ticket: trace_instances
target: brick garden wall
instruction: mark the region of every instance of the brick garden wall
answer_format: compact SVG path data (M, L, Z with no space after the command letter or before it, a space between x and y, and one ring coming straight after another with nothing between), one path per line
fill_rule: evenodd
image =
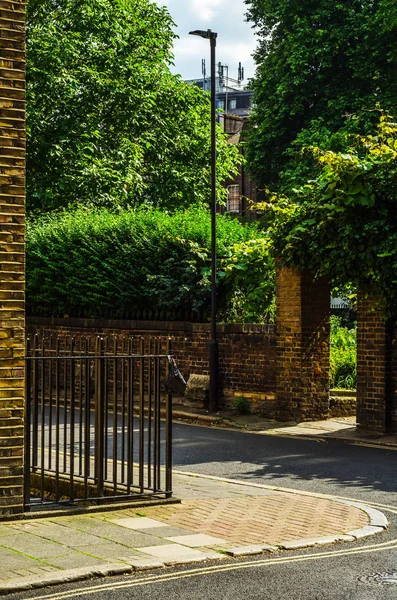
M25 1L19 2L0 0L0 245L1 264L0 277L0 463L0 515L21 513L23 509L23 444L24 388L24 362L22 358L25 352L24 329L24 266L25 162Z
M248 325L231 324L218 326L220 377L220 387L226 403L230 403L233 397L243 396L249 398L254 409L270 413L274 410L274 400L276 369L276 331L274 325ZM148 322L104 320L28 318L28 334L40 333L60 335L86 334L95 335L106 335L125 334L144 337L146 348L150 337L172 338L173 353L180 369L186 379L191 373L209 375L209 355L210 325L181 322Z

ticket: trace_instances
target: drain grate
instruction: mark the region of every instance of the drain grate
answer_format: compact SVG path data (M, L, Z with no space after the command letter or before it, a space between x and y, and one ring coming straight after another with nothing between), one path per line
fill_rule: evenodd
M359 580L364 583L369 583L385 585L392 585L397 586L397 571L393 572L388 572L378 573L366 576L360 577Z

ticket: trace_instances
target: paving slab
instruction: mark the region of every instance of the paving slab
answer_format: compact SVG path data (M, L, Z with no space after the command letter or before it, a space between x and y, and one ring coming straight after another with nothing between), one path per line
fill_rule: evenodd
M150 529L147 533L153 536L169 539L171 537L183 536L192 535L190 534L196 535L194 531L189 531L191 530L184 529L169 525L159 527Z
M29 533L19 533L17 534L6 538L5 545L10 549L25 553L28 549L31 556L41 559L45 559L52 556L59 556L70 554L70 547L66 546L66 545L36 536Z
M192 534L190 535L181 535L173 537L167 537L166 539L172 542L193 548L197 548L207 546L217 546L227 544L229 543L223 539L214 537L206 534Z
M131 548L128 548L119 544L113 543L107 543L105 542L96 544L96 546L91 548L89 552L87 547L87 553L92 557L101 559L108 562L115 562L119 561L123 562L123 558L133 559L139 557L139 555L136 551Z
M281 545L292 550L302 547L302 542L312 545L356 540L383 531L388 524L383 515L368 509L362 504L324 496L210 477L174 472L175 493L183 500L181 504L170 504L140 508L125 508L93 514L59 516L7 523L0 525L0 593L115 573L127 573L136 570L154 569L169 565L224 559L226 555L234 557L258 554L262 552L279 551L275 546Z
M109 560L101 560L97 557L90 556L79 552L75 552L65 555L56 557L56 556L49 558L48 560L50 564L58 569L64 570L77 569L84 565L84 567L91 567L98 566L102 564L104 566L109 564Z
M135 530L129 529L103 521L98 523L94 531L97 538L97 542L101 542L103 540L119 543L132 548L141 546L154 545L161 542L161 537L166 537L153 535L147 531ZM74 530L70 525L70 530L74 532ZM79 527L78 523L75 527Z
M135 517L133 518L111 519L111 521L118 525L129 529L138 530L143 530L161 527L166 525L160 522L149 518L143 517Z
M68 528L62 526L62 531L56 530L52 531L49 529L44 529L40 537L60 543L62 543L69 547L94 546L98 543L98 536L91 535L80 531L76 528L71 530Z
M17 569L21 569L26 570L40 566L50 566L48 562L38 560L27 552L23 554L15 552L11 550L0 548L0 576L6 576L9 571L13 571ZM29 548L26 549L28 552Z
M170 544L162 546L156 546L141 548L140 551L160 559L167 565L174 564L182 564L204 560L211 558L218 558L218 555L214 552L201 552L201 551L176 544Z

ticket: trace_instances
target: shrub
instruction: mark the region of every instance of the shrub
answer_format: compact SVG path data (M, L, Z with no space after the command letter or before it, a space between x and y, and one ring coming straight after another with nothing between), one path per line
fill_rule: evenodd
M356 385L356 350L357 346L356 341L356 328L341 327L341 317L331 316L331 343L330 362L331 388L351 389L355 389Z
M200 311L210 309L210 245L211 229L209 212L203 208L196 207L171 214L157 210L122 210L115 214L107 210L80 210L44 217L27 225L27 299L32 311L46 316L73 316L118 318L127 317L137 311ZM261 276L270 272L271 258L267 260L262 274L258 256L264 253L263 245L259 242L260 253L242 251L244 247L257 237L258 232L256 224L245 225L227 216L218 216L217 250L219 261L219 282L220 310L226 320L233 311L227 308L233 304L233 298L242 296L245 292L244 283L235 275L241 269L250 270L250 257L252 257L252 269L250 286L254 286L252 273L256 273L258 290L262 285ZM274 302L274 285L270 282L268 286L268 297L261 297L257 307L262 313L254 316L261 320L265 319Z
M233 401L232 408L232 410L238 414L239 415L247 415L251 414L251 408L250 403L247 398L239 397Z

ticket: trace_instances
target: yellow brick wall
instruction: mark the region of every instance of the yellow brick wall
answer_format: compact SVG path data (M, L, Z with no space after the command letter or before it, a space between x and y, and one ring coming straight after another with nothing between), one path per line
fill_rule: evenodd
M1 263L0 286L0 515L20 513L23 509L23 456L24 376L25 300L24 296L25 272L24 242L25 238L25 160L26 138L25 115L25 16L26 2L0 0L0 255Z

